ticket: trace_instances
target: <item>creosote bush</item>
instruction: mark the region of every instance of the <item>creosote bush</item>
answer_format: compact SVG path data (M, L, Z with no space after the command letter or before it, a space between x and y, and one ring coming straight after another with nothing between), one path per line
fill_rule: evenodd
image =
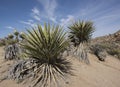
M65 57L64 59L62 53L64 52L68 45L69 45L67 40L65 40L65 34L61 27L59 26L50 26L50 24L45 24L43 29L39 24L36 28L32 28L32 30L28 30L28 33L24 34L24 39L26 43L22 43L21 45L25 50L24 54L25 56L23 57L29 58L35 60L33 61L35 62L28 66L28 63L22 63L23 67L18 69L20 69L21 70L17 70L16 67L21 66L19 63L12 69L13 73L11 76L20 78L19 79L19 80L23 80L25 77L31 79L31 86L34 87L53 87L53 85L57 87L61 85L61 81L65 80L65 77L70 74L71 74L71 64ZM32 80L31 78L32 76Z
M91 46L90 44L89 50L90 48L90 53L95 54L98 58L100 61L105 61L106 57L106 52L104 48L104 46L103 48L101 44L92 44Z
M115 42L107 42L103 43L100 43L99 46L103 49L109 54L118 58L119 60L120 58L120 48L119 44L118 44Z
M119 60L120 58L120 49L116 49L114 48L112 49L107 51L108 53L109 54L114 56L118 58Z

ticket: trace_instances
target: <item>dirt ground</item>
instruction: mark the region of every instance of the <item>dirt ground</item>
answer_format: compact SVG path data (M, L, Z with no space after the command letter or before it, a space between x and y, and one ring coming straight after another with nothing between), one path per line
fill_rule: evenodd
M74 71L73 70L74 76L70 76L65 82L67 83L63 86L66 87L120 87L120 60L117 59L113 57L109 56L108 55L105 62L100 62L96 57L96 56L89 54L90 65L87 65L84 63L79 62L78 60L72 57L68 57L68 59L72 62ZM0 78L2 78L7 72L10 67L14 62L15 61L5 61L4 58L4 52L3 47L0 47ZM14 81L12 80L2 80L4 81L0 82L0 87L27 87L24 85L28 85L26 84L18 84Z

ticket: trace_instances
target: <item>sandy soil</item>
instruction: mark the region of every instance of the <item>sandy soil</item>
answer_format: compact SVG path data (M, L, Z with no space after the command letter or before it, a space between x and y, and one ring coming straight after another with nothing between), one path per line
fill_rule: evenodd
M66 80L66 85L63 87L120 87L120 61L117 59L113 57L109 56L108 55L105 62L101 62L98 60L97 60L96 56L89 54L90 64L91 65L87 65L78 61L78 60L72 57L68 57L73 64L73 68L74 70L73 72L75 76L71 76L70 78ZM4 52L3 47L0 47L0 78L2 78L7 72L7 71L9 68L14 62L15 61L6 61L3 59L4 55ZM0 83L0 87L26 87L26 86L22 84L18 84L14 81L10 80L5 80L1 82Z

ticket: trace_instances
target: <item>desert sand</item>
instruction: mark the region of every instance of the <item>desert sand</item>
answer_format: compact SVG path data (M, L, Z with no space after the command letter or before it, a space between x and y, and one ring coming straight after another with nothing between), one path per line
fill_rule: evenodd
M75 58L70 56L68 58L72 63L74 76L70 76L65 82L67 83L63 86L66 87L120 87L120 60L117 59L111 56L107 56L106 61L104 62L99 61L95 55L89 54L88 53L89 57L88 55L90 62L89 66L84 63L80 62ZM0 78L2 78L7 72L10 67L14 62L15 61L5 61L4 58L4 52L3 48L5 47L0 47ZM0 87L26 87L27 84L17 84L15 81L11 80L2 80L4 81L0 82Z

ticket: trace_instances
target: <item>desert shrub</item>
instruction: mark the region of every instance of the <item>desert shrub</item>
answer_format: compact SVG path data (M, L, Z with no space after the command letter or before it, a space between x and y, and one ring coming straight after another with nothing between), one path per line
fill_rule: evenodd
M105 61L106 55L105 48L106 46L99 44L94 44L90 46L89 49L90 49L90 53L92 53L96 55L100 61Z
M111 42L108 42L104 43L100 43L99 46L103 49L109 54L113 56L115 56L120 59L120 47L114 42L115 43Z
M28 30L28 34L27 32L24 36L24 39L26 43L22 43L21 46L25 49L24 56L25 57L35 62L28 61L30 62L20 63L19 63L13 67L11 71L12 71L11 75L8 76L13 76L11 77L16 78L21 81L25 79L29 79L31 82L31 86L34 87L53 87L53 83L54 85L54 86L58 87L58 86L63 84L64 83L60 84L63 79L64 82L65 77L71 74L71 64L67 59L62 56L63 51L64 52L68 45L69 45L67 40L65 40L65 34L63 30L60 26L50 26L50 24L46 24L44 25L44 29L39 25L35 28L31 28L34 30ZM22 68L15 68L19 66Z
M18 45L20 44L10 44L12 45L7 45L5 48L5 57L4 55L5 60L8 60L19 59L20 57L21 52L22 54L20 46Z
M6 45L10 45L18 43L17 42L17 41L13 39L10 39L6 40Z
M23 41L25 34L24 32L20 32L19 36Z
M19 59L20 57L19 57L22 51L21 51L21 48L18 41L18 35L19 33L16 30L15 35L13 34L9 34L8 37L5 38L5 56L4 57L6 60ZM13 37L16 37L16 38ZM17 38L17 39L16 39Z
M108 51L109 54L114 55L119 54L120 52L120 50L116 49L112 48L114 49Z
M1 39L0 42L0 47L3 46L5 46L5 39Z
M92 22L90 21L79 21L75 22L71 25L68 27L70 31L69 34L69 36L68 36L71 42L74 43L74 46L76 50L74 52L75 57L76 55L80 60L84 60L86 63L90 63L88 61L87 54L87 50L86 52L87 48L86 47L88 42L90 41L92 34L93 33L95 29Z
M114 48L112 49L107 51L109 54L115 56L120 59L120 49L116 49Z
M108 43L105 48L108 54L115 56L113 55L116 55L119 59L120 51L120 47L118 46L114 43ZM103 45L102 44L102 46L103 46Z
M118 55L118 59L120 59L120 52Z
M19 42L19 32L16 30L14 30L14 34L16 37L15 41L16 39L16 42Z

